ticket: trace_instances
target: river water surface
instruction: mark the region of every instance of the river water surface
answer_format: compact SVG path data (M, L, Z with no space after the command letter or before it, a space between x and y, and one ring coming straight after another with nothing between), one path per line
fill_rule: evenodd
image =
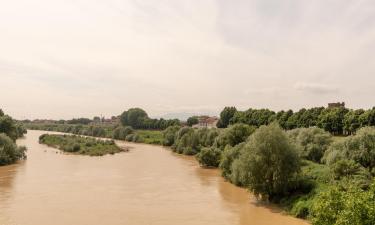
M122 153L101 157L95 157L61 154L58 150L38 144L38 137L45 131L29 131L25 138L18 140L18 144L28 146L28 159L15 165L0 167L0 225L306 225L306 222L281 214L277 208L260 204L246 191L227 182L221 178L218 170L202 169L193 158L177 155L159 146L118 142L119 145L126 145L131 147L130 152Z

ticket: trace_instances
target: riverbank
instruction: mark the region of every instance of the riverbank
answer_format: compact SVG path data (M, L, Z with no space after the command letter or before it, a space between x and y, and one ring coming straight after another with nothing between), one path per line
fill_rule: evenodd
M34 225L101 224L121 225L126 224L149 225L257 225L307 225L307 222L283 214L280 209L272 205L260 203L246 190L235 186L225 181L220 175L219 169L202 169L193 157L189 157L172 153L161 146L115 141L120 146L128 146L133 149L127 154L108 155L101 157L89 157L66 154L56 154L55 150L38 142L38 137L46 132L40 131L29 131L25 138L18 140L18 144L28 146L28 161L0 169L0 224ZM30 208L35 209L30 214Z
M101 140L89 137L85 137L73 135L57 134L44 134L39 137L39 143L48 145L48 146L56 148L65 152L76 154L86 155L93 156L102 156L108 154L113 154L121 152L128 151L128 148L123 147L121 148L117 146L113 140Z

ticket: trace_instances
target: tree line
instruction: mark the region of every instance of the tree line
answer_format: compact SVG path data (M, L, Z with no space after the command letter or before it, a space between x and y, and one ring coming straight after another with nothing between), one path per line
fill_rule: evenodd
M232 124L238 123L242 123L258 127L269 124L275 121L277 121L282 128L288 130L299 128L306 128L316 126L321 128L335 135L347 135L354 134L360 128L368 126L375 126L375 107L367 110L359 109L355 110L342 107L327 108L321 107L316 107L308 109L303 108L295 113L291 110L275 112L268 109L250 109L243 111L239 111L234 107L225 107L220 114L220 119L218 123L218 127L225 128Z
M25 155L26 147L18 147L15 142L17 138L21 137L26 133L26 129L24 129L22 125L18 123L9 116L4 114L1 108L0 111L0 166L11 164L21 159L26 159L26 153Z

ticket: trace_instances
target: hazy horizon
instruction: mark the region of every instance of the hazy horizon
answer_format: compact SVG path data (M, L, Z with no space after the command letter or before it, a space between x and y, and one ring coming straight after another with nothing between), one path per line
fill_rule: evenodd
M375 94L375 66L373 54L375 47L375 2L370 0L322 0L312 1L240 0L236 1L214 0L195 1L169 0L156 1L122 0L93 1L81 0L53 0L16 0L3 3L0 9L0 108L17 119L67 119L100 115L107 117L119 114L130 107L142 107L153 117L179 113L218 114L224 106L235 106L241 110L249 108L269 108L273 110L306 108L325 105L329 102L345 101L348 108L372 108L375 104L372 99Z

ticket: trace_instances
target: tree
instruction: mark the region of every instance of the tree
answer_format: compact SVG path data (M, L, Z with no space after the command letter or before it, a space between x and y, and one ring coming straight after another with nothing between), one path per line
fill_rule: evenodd
M239 123L240 124L235 124L230 126L220 133L220 135L216 138L215 145L218 148L223 149L228 145L230 146L234 146L247 140L248 137L255 131L255 127L250 126L245 124Z
M239 156L242 148L244 147L245 143L243 142L233 147L228 145L225 148L222 154L222 158L220 164L220 168L222 172L222 176L231 181L232 182L233 182L232 177L232 165L235 160L238 159Z
M296 144L298 148L301 157L305 159L313 161L319 163L325 152L328 148L332 142L332 138L330 134L319 128L315 127L309 128L298 128L287 132L289 136Z
M130 126L136 129L143 128L143 124L144 120L148 118L148 116L146 112L142 109L138 108L132 108L127 111L124 112L120 117L121 122L123 126Z
M229 125L231 120L237 111L238 110L234 107L225 107L220 114L220 119L218 123L218 127L221 128L225 128Z
M234 161L232 166L233 174L233 178L235 182L248 187L253 192L257 195L270 200L286 195L294 183L297 176L300 170L300 160L297 151L286 134L280 127L278 124L273 123L270 125L261 127L252 134L249 139L244 148L241 150L240 157Z
M345 114L343 124L344 122L344 129L345 133L350 135L355 133L361 126L360 118L361 116L365 111L363 109L359 109L357 110L351 110L347 113Z
M337 225L350 225L354 224L363 225L373 225L375 220L375 209L374 205L375 199L375 181L367 192L356 187L342 188L344 187L332 187L318 196L312 207L312 225L326 225L330 224Z
M322 112L319 117L319 119L318 126L333 134L338 135L343 134L344 123L343 125L343 123L345 114L349 111L346 109L341 107L339 108L328 108L323 111Z
M6 135L4 134L0 134L0 166L5 165L11 164L17 161L18 160L27 158L25 153L26 149L25 147L17 147L13 140Z
M187 120L188 127L189 125L190 127L194 125L199 123L198 117L196 116L191 116L193 117L189 117Z
M0 117L0 133L3 133L10 137L14 142L18 137L18 131L16 125L16 124L12 118L10 116L6 115Z
M360 115L359 120L361 124L362 127L367 126L375 126L375 107L372 109L367 110L362 114Z
M221 150L216 148L212 148L202 148L201 150L196 156L197 159L200 164L201 165L207 167L218 167L220 162L221 156Z
M353 160L358 163L365 168L372 172L375 167L375 128L371 127L364 127L359 130L355 136L348 137L344 140L340 142L334 143L327 151L324 157L324 161L329 165L332 165L336 162L343 159L349 159Z
M171 126L167 128L163 131L163 145L168 146L172 146L174 144L176 137L177 133L180 129L182 127L178 126Z

